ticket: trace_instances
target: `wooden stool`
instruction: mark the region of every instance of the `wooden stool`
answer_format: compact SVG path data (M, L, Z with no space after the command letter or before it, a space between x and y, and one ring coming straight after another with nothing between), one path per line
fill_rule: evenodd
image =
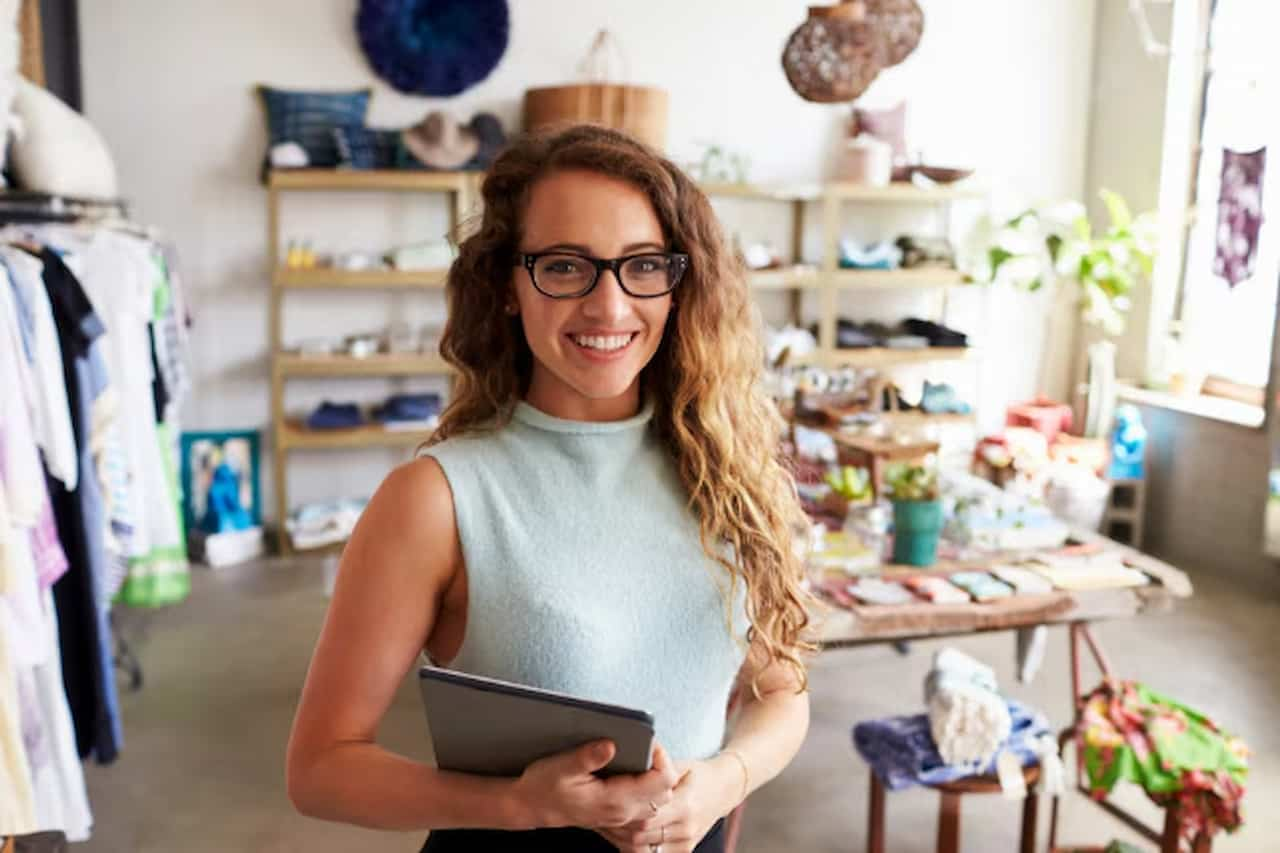
M929 786L939 791L941 796L936 847L937 853L960 853L960 804L962 795L1000 793L1002 789L996 776L974 776L937 785ZM1030 789L1039 779L1040 771L1038 765L1022 768L1028 792L1023 805L1019 853L1035 853L1038 810L1038 796ZM885 853L885 791L877 775L872 770L868 828L867 853Z

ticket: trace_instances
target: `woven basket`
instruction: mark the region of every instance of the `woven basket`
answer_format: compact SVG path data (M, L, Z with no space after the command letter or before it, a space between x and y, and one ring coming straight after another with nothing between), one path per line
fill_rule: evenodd
M620 41L607 29L597 33L579 67L580 83L527 90L524 101L524 123L527 131L560 124L589 123L624 131L660 151L666 149L668 98L667 91L656 88L623 84L617 81L630 79L630 63Z
M584 83L526 90L524 101L524 125L526 130L535 130L553 125L571 123L591 123L627 132L659 151L666 148L668 116L668 92L657 88L607 83Z

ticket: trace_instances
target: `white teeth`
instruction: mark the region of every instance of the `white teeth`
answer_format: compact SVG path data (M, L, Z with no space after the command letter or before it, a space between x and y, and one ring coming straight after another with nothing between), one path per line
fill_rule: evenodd
M579 346L605 351L611 351L619 349L627 345L632 340L632 335L602 336L590 336L576 335L572 338Z

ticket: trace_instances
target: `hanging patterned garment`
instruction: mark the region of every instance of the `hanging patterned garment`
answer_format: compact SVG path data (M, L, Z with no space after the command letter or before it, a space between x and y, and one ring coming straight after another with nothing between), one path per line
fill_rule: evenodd
M1251 152L1239 152L1223 149L1219 196L1214 271L1232 287L1254 275L1262 218L1262 193L1267 149L1263 147Z
M1107 680L1087 696L1078 728L1091 795L1102 800L1121 779L1139 783L1154 802L1165 807L1176 801L1182 806L1182 836L1190 842L1202 833L1210 836L1220 830L1235 831L1242 823L1241 806L1248 767L1248 749L1240 739L1221 731L1209 718L1138 683L1129 681L1117 682Z
M157 408L168 408L157 388L163 388L163 374L158 368L155 325L169 303L167 285L150 244L130 236L109 231L97 232L79 255L84 288L107 329L105 352L109 374L119 390L119 406L131 415L120 419L126 467L132 484L130 508L136 523L127 573L115 598L130 606L157 607L183 600L189 592L190 580L180 513L173 435L167 425L157 420Z

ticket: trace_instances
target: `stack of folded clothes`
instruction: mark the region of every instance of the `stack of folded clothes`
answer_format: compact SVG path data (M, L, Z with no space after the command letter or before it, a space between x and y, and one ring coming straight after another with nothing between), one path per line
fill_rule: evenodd
M286 523L293 547L304 550L342 542L348 539L368 501L361 499L341 499L333 501L306 504L296 509Z
M349 429L359 426L364 423L364 418L358 406L354 403L336 403L328 401L324 401L306 418L306 425L309 429L317 430Z
M441 400L438 394L432 393L398 394L391 397L381 406L374 408L374 416L386 429L401 430L428 430L436 428L441 407Z
M902 259L902 252L900 248L886 241L864 245L847 237L840 241L839 247L840 251L839 266L846 269L877 270L893 270L900 266Z
M382 404L373 408L373 418L385 428L392 430L430 430L436 427L442 404L440 396L435 393L394 394ZM313 430L331 430L350 429L364 425L367 420L357 403L337 403L324 400L306 419L306 426Z

